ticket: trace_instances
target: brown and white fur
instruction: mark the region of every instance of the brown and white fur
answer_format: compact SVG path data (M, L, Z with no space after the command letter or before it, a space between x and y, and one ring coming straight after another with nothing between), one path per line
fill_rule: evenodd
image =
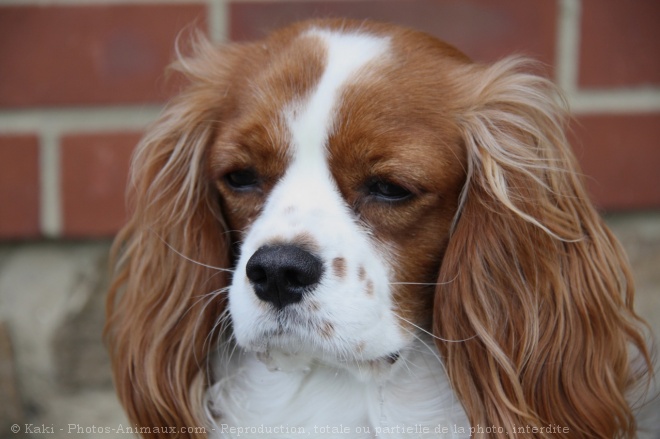
M247 437L295 437L288 429L301 428L313 437L536 437L635 437L632 391L650 364L640 320L633 311L633 285L624 254L588 199L564 132L566 119L560 94L549 81L533 73L534 64L515 57L489 65L474 63L456 49L425 34L384 24L324 19L293 25L259 42L216 46L199 39L191 56L181 57L175 66L190 82L143 138L134 157L130 189L133 214L115 242L115 279L110 292L106 333L119 397L136 426L176 426L177 437L204 437L202 430L187 427L204 426L209 437ZM348 433L323 436L320 427L341 427ZM143 430L143 437L161 436L152 430Z

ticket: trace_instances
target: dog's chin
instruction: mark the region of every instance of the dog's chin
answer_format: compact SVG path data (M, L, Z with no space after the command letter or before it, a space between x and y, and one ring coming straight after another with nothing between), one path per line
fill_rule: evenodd
M352 351L320 337L315 339L311 337L285 331L260 336L247 343L237 343L244 351L256 353L257 358L271 371L294 373L298 372L306 373L317 367L326 367L350 371L360 379L376 378L390 372L393 366L399 363L402 351L387 351L380 354L373 354L367 355L363 352Z

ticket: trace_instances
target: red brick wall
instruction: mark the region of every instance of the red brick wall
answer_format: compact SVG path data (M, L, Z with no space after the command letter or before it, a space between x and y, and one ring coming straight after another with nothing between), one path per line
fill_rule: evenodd
M535 2L516 0L420 0L238 1L220 2L212 0L120 3L93 1L54 1L43 7L38 0L9 1L0 6L0 239L30 239L44 236L74 238L111 236L125 219L123 196L130 153L145 126L156 117L162 104L174 90L164 79L163 71L171 59L175 40L181 30L193 26L204 29L216 40L242 40L254 38L287 23L312 16L342 16L390 21L427 31L456 45L476 60L490 61L516 52L542 59L567 94L576 117L574 146L587 175L590 192L599 206L606 210L660 209L660 25L660 3L656 0L551 0Z

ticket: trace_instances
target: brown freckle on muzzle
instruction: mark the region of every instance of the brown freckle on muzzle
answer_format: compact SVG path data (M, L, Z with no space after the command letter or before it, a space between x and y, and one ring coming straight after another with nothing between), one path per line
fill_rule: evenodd
M334 326L331 322L327 321L325 321L321 327L320 330L321 334L324 338L329 339L334 335L335 330Z
M365 266L360 266L358 272L358 277L360 281L364 281L366 277L366 271L364 267Z
M333 259L332 264L333 272L336 277L340 278L340 279L345 277L346 275L346 259L342 257L337 257Z
M372 280L370 278L367 282L365 291L368 296L373 296L374 294L374 284Z
M321 305L316 301L311 300L308 302L308 306L311 312L319 312L321 308Z

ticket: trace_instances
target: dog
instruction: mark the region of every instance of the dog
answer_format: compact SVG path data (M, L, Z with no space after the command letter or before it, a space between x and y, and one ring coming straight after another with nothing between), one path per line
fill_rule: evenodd
M341 20L312 20L290 26L256 42L217 46L197 37L190 55L181 55L174 66L189 82L144 136L134 155L129 190L133 214L114 242L114 278L108 298L106 333L118 396L143 437L160 437L166 425L180 437L416 437L635 437L634 393L651 365L642 322L633 310L633 282L623 251L589 200L566 136L567 115L561 94L532 61L516 57L489 64L477 64L455 48L428 35L387 24Z

